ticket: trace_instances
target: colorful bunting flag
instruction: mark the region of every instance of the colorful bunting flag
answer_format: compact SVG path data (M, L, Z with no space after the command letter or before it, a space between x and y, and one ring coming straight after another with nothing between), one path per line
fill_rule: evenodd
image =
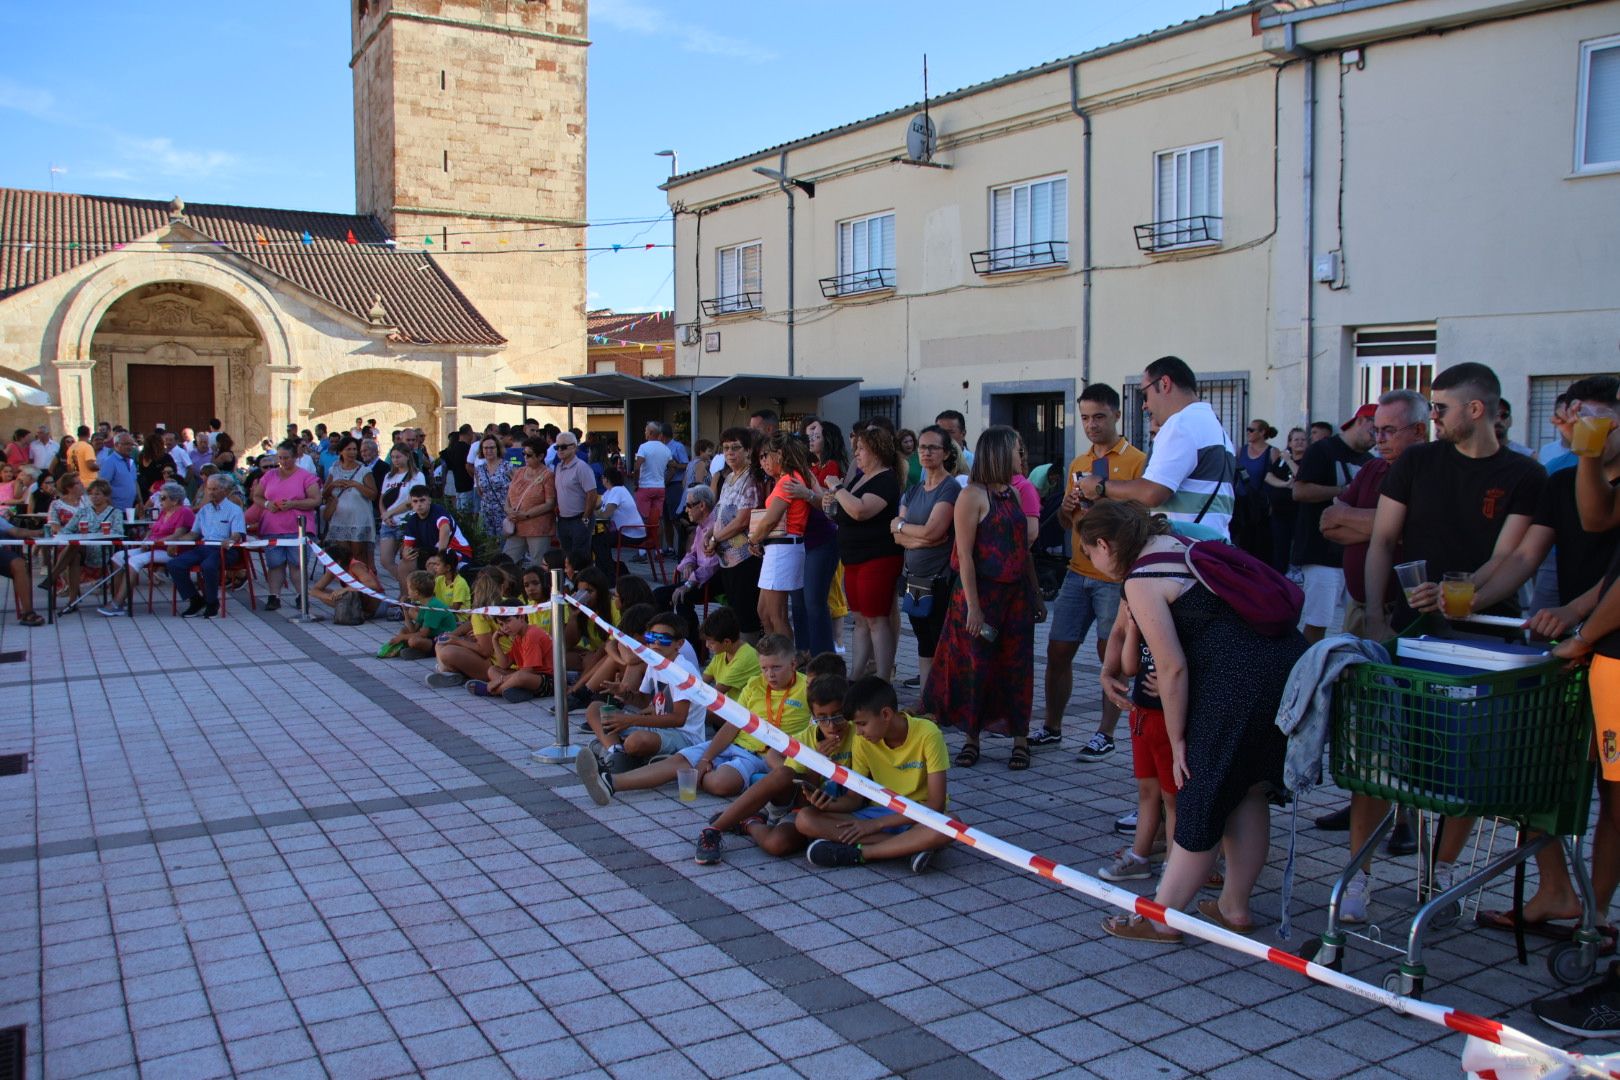
M306 246L309 246L313 244L313 238L311 234L308 230L302 232L301 243Z
M346 237L346 243L353 245L358 244L358 241L352 229L348 229Z

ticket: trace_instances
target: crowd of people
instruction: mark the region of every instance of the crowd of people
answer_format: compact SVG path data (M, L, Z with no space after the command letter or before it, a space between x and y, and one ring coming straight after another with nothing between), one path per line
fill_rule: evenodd
M1558 399L1555 442L1535 454L1505 438L1511 415L1493 371L1462 362L1435 376L1429 396L1397 388L1343 420L1279 430L1255 418L1235 446L1184 360L1164 356L1147 366L1136 389L1153 434L1146 452L1121 435L1119 391L1095 382L1077 400L1085 447L1067 466L1032 471L1018 431L991 425L968 446L965 417L948 410L917 432L873 416L845 430L827 418L803 418L792 432L770 409L687 449L667 426L650 422L633 454L537 424L459 430L435 457L415 430L397 433L385 457L370 424L345 432L294 432L240 475L226 434L86 432L67 447L18 431L0 501L36 510L41 485L55 485L42 511L65 532L119 530L122 511L152 497L155 538L315 535L361 591L328 571L310 593L356 621L392 611L402 624L378 655L432 664L426 684L520 703L559 689L592 738L579 774L595 802L672 783L731 801L694 839L699 863L720 862L725 836L747 837L774 856L802 851L820 868L897 858L924 870L944 838L813 776L664 683L581 612L490 617L467 609L543 603L557 568L579 602L821 753L937 810L947 807L947 770L979 767L988 735L1007 739L1006 768L1027 770L1035 753L1062 746L1079 647L1095 634L1100 724L1077 749L1082 764L1109 759L1121 717L1128 720L1138 805L1115 824L1131 841L1097 872L1112 881L1157 879L1156 901L1180 910L1210 887L1198 910L1229 930L1252 931L1251 893L1270 852L1270 807L1288 801L1278 703L1300 656L1334 630L1378 642L1442 607L1441 580L1468 581L1472 612L1520 616L1564 658L1589 663L1601 769L1593 877L1602 924L1620 877L1620 603L1620 378L1583 378ZM1268 632L1193 570L1194 548L1224 540L1301 585L1298 629ZM1539 889L1521 913L1481 912L1485 927L1567 923L1581 906L1555 845L1540 856ZM212 615L220 548L132 554L128 567L165 566L192 614ZM1448 889L1474 823L1451 819L1421 877L1430 893ZM1347 829L1352 851L1371 836L1388 807L1358 795L1319 827ZM1370 856L1343 896L1343 921L1365 922L1382 872ZM1163 945L1180 936L1152 920L1120 915L1103 926L1113 936ZM89 547L50 573L76 595L80 573L104 558ZM919 676L903 684L894 677L903 621L911 628ZM1047 609L1036 563L1056 549L1068 557ZM1049 617L1043 697L1035 702L1035 626ZM271 608L277 605L289 558L266 553ZM654 590L625 560L671 563ZM473 563L469 531L498 539L499 551ZM1571 436L1584 420L1609 432L1575 453ZM1384 851L1398 859L1417 846L1399 829ZM1421 582L1401 587L1394 568L1417 563ZM949 758L942 731L963 736ZM372 595L394 590L402 608Z

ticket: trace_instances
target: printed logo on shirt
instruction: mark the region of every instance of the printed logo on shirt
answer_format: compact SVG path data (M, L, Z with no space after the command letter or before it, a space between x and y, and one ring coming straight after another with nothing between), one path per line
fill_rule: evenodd
M923 769L925 766L922 761L908 761L906 762L898 763L896 767L903 769Z
M1483 517L1487 520L1494 520L1500 503L1505 499L1507 493L1505 489L1497 488L1490 488L1485 491L1482 502L1481 511Z
M1610 729L1604 729L1602 735L1600 751L1605 764L1612 764L1620 759L1620 745L1617 745L1617 731Z

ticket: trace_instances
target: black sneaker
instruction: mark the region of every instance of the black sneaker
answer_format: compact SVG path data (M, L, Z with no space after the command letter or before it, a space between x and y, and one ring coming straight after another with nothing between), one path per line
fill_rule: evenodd
M267 613L279 610L283 604L280 596L272 595L266 599L264 609Z
M537 695L535 691L527 688L515 687L502 691L502 698L509 703L522 703L534 700Z
M205 619L213 619L219 616L220 608L216 605L209 605L204 608L201 616Z
M1348 806L1337 811L1316 817L1314 821L1315 828L1322 831L1348 831L1350 824L1350 811Z
M181 618L193 618L202 614L208 605L199 597L194 597L181 614Z
M1027 745L1032 749L1056 748L1061 745L1063 736L1061 731L1053 731L1044 727L1027 738Z
M1080 762L1092 763L1101 761L1113 753L1115 749L1114 740L1109 736L1099 731L1094 733L1078 752L1076 760Z
M835 868L861 865L864 860L859 846L823 839L817 839L810 844L806 851L806 858L810 865L822 868Z
M1607 973L1601 981L1568 996L1547 998L1532 1003L1531 1010L1542 1022L1562 1032L1579 1037L1594 1038L1620 1036L1620 965L1611 964Z
M902 681L900 685L905 688L912 689L919 689L921 685L921 681L920 676L913 676Z
M628 772L647 764L647 759L629 754L621 749L609 753L603 766L604 770L611 775L616 775Z
M723 845L722 833L712 828L703 828L696 843L694 858L695 863L702 865L712 865L719 864L722 860L721 856Z
M1133 811L1116 819L1114 826L1114 831L1119 834L1128 835L1133 835L1138 821L1138 811Z
M610 803L613 793L612 779L602 768L598 758L590 748L582 747L576 759L576 769L586 792L598 806L606 806Z
M936 854L936 850L928 850L915 854L910 861L911 871L915 874L923 873L929 868Z

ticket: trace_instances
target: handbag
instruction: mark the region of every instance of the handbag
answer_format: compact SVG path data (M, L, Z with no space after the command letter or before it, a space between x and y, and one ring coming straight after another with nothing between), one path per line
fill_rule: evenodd
M510 518L503 519L502 528L503 535L510 537L516 535L516 529L515 522Z
M910 617L922 620L929 619L933 614L935 596L934 587L934 579L914 578L907 577L901 599L901 612Z

